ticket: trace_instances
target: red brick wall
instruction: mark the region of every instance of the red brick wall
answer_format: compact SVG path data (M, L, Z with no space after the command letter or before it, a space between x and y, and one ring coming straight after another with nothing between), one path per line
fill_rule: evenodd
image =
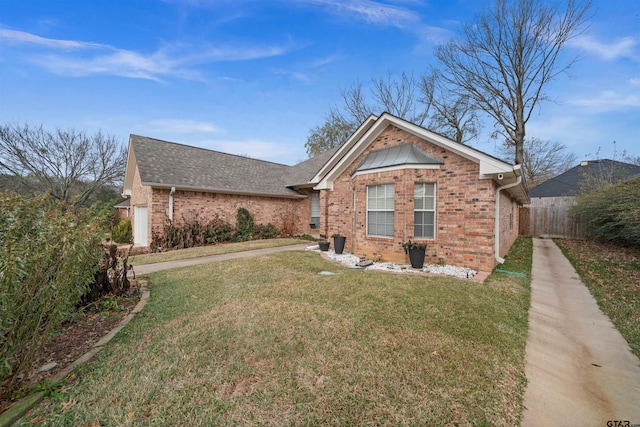
M518 236L519 226L519 205L504 189L500 194L500 222L499 226L500 230L500 237L499 254L502 258L506 255Z
M191 191L179 191L174 192L174 209L173 218L175 224L180 224L185 219L191 219L196 217L202 222L207 222L217 216L235 225L237 210L242 207L248 210L253 216L256 224L263 224L272 223L282 230L286 217L292 217L295 227L295 234L310 233L310 198L295 199L238 195ZM153 231L160 232L168 215L170 190L153 188L150 206L150 226Z
M413 198L414 182L436 183L436 239L423 241L427 244L427 262L432 263L442 262L482 270L492 270L494 266L494 183L491 179L479 180L479 164L455 154L390 125L347 169L334 183L334 191L325 191L322 198L328 217L327 235L339 232L347 236L347 249L357 255L398 262L408 262L400 243L413 238ZM414 143L427 153L444 160L439 170L410 169L355 176L350 175L364 159L369 152L404 143ZM395 183L394 238L366 237L366 189L368 185L382 184ZM354 210L354 193L356 198L356 205Z

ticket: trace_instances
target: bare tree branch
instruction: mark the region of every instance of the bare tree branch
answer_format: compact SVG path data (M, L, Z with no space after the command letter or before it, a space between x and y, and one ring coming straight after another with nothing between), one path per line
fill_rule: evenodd
M544 90L548 83L567 70L575 60L563 64L558 61L559 55L567 41L583 32L591 1L567 0L565 9L561 9L559 5L541 0L496 0L493 7L484 11L474 23L465 25L462 40L453 40L437 48L435 53L444 69L442 77L462 94L467 94L475 105L495 120L497 132L503 135L509 143L515 146L515 163L523 163L523 147L526 133L525 127L535 107L548 98Z
M575 166L578 158L575 153L567 151L566 145L556 141L543 140L533 137L525 138L524 147L524 156L522 166L529 186L533 188L539 184L562 173ZM502 157L513 158L515 151L515 146L505 144L502 148L500 153Z
M0 126L0 173L13 175L26 187L35 192L49 192L53 198L72 204L82 205L87 203L97 190L104 186L113 186L120 185L123 177L126 158L126 149L113 137L99 132L90 136L81 131L56 129L52 132L46 130L41 126L36 128L28 125L12 124Z

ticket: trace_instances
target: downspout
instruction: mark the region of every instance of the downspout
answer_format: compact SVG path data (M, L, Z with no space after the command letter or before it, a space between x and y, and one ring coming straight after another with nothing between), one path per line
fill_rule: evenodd
M171 187L171 189L169 195L169 203L168 216L170 221L173 221L174 203L174 194L176 190L175 187Z
M495 195L495 218L494 225L495 223L494 238L494 255L496 260L500 264L504 263L505 259L500 257L499 253L500 245L500 191L514 187L518 185L522 182L522 175L518 175L516 181L510 184L505 185L497 188ZM514 172L516 171L514 168Z

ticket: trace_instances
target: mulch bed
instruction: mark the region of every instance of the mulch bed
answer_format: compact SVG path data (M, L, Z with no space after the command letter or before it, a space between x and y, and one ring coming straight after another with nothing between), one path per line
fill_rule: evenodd
M100 304L100 299L82 310L82 314L78 316L71 322L64 325L59 335L55 337L46 345L43 355L35 364L31 372L19 380L19 389L21 393L11 396L7 396L6 384L0 384L0 413L16 401L25 396L33 386L51 377L72 363L92 348L92 346L119 324L131 311L140 299L140 292L136 287L130 297L110 297L117 302L117 309L106 308ZM48 372L38 373L37 368L54 361L58 365Z

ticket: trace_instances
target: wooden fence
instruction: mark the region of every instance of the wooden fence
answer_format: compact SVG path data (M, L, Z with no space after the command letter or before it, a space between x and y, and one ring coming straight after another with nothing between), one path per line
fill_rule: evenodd
M542 236L555 238L584 239L586 238L584 227L571 216L571 208L575 202L575 197L547 197L545 198L531 198L531 204L527 207L521 208L519 214L520 235L537 237Z

